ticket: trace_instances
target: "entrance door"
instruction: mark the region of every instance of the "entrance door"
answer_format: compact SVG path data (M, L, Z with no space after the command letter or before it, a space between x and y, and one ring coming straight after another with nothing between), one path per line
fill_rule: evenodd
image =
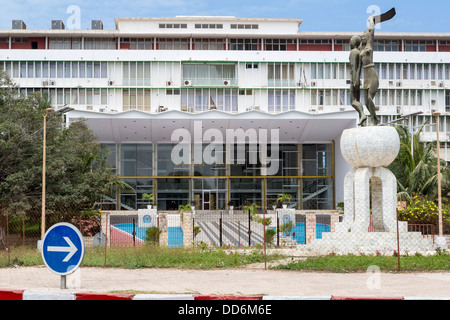
M194 205L197 210L222 210L226 209L226 190L201 190L194 192Z
M211 191L209 190L203 190L203 210L211 210ZM213 209L215 209L214 207Z

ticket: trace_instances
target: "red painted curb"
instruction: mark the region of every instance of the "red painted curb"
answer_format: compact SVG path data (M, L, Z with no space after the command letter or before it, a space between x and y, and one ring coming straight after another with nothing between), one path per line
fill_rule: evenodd
M23 290L0 290L0 300L22 300L23 294Z
M262 300L262 296L243 296L223 295L196 295L195 297L194 295L194 300Z
M337 296L333 296L332 295L331 300L404 300L404 298L402 297L347 297Z
M134 296L135 295L129 294L108 294L88 293L76 293L76 300L132 300Z

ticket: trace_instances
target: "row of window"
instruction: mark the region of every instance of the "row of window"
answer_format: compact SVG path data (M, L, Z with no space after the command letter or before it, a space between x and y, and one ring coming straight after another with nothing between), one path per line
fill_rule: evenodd
M397 90L381 89L375 97L374 104L381 106L423 106L423 90ZM332 89L324 90L318 89L320 90L311 90L311 106L333 106L342 105L340 106L350 105L350 91L342 89ZM365 105L364 95L361 95L361 103Z
M166 99L161 94L161 90L143 89L133 88L135 89L120 89L121 95L117 96L121 100L123 111L132 110L151 111L151 99L158 97L159 104L165 104L163 100L172 105L173 103L180 104L180 110L188 112L200 112L214 109L229 112L237 112L239 97L248 97L255 106L267 106L267 111L271 113L298 109L295 104L299 101L313 107L320 106L340 106L344 107L350 105L350 91L346 89L322 89L312 90L268 89L267 93L257 92L251 89L166 89ZM116 101L117 89L91 88L78 88L30 89L20 89L21 94L30 95L37 92L48 94L51 99L53 105L77 105L100 106L115 105ZM389 106L424 106L424 94L422 90L400 90L380 89L375 98L375 104L380 107ZM432 107L437 107L438 93L434 90L430 92L429 99ZM445 91L445 103L446 111L450 112L450 91ZM365 105L364 96L361 96L361 103ZM174 96L179 96L175 100L171 100Z
M257 147L251 149L248 144L239 147L235 144L233 148L234 154L232 158L236 161L230 165L225 165L225 155L228 145L217 145L215 159L220 163L205 163L195 166L184 164L175 164L172 160L172 150L175 144L122 144L118 149L116 145L108 145L111 153L107 161L119 176L131 177L156 175L161 176L224 176L226 167L229 167L230 176L257 176L261 173L257 170L245 170L251 168L260 169L261 163L253 163L254 153L258 153ZM278 150L278 156L271 156L279 162L277 176L332 176L332 151L331 144L310 145L280 144ZM205 151L206 144L200 145L195 144L191 149L192 154ZM235 165L239 159L242 165ZM157 157L153 157L153 153L157 153ZM218 171L218 164L222 169ZM267 149L270 153L270 144Z
M108 64L104 62L72 62L24 61L0 62L0 70L4 71L13 78L108 78ZM374 65L381 80L450 80L450 65L436 64L383 63ZM221 85L216 80L237 79L235 64L183 64L183 80L198 80L197 85ZM296 86L295 79L301 79L304 74L304 68L303 64L296 70L295 63L268 63L268 74L269 86ZM151 62L123 62L123 85L138 86L150 86ZM310 75L312 80L323 79L348 79L350 70L348 64L340 63L311 63L310 68ZM259 69L258 63L246 64L246 69Z
M207 39L185 38L92 38L48 37L48 49L75 50L85 49L88 50L113 50L117 49L148 50L222 50L226 49L226 42L232 44L237 39L215 38ZM230 45L229 50L271 50L288 51L307 50L314 50L314 46L317 46L317 50L333 50L333 40L336 45L334 50L339 51L349 51L350 47L349 40L313 39L286 39L247 38L239 40L237 45ZM374 51L402 51L413 52L440 51L442 46L447 50L450 46L450 41L400 40L376 40L374 43ZM219 24L199 24L194 26L199 29L221 29L223 26ZM231 25L233 29L258 29L258 25L246 24ZM11 43L34 43L29 38L23 37L11 37ZM186 28L185 24L161 24L159 28ZM211 43L218 43L223 44L220 46L197 46L194 44L200 41ZM0 40L0 44L9 43L10 39L3 36ZM242 44L253 43L252 46ZM33 46L29 48L39 48Z
M380 79L387 80L450 80L450 65L438 64L434 64L396 63L376 63L375 68ZM329 64L325 63L313 63L311 66L311 79L349 79L350 67L348 64L338 63ZM364 70L362 69L362 77L364 77Z
M191 178L182 177L180 178L123 178L122 180L132 186L133 192L125 190L119 191L118 199L116 194L109 195L109 199L103 199L101 208L111 210L133 210L146 208L149 202L142 197L144 193L151 193L155 195L159 210L178 210L179 205L189 203L194 206L196 210L227 210L229 201L233 203L235 210L240 210L249 203L256 203L262 208L266 203L269 211L276 202L278 194L287 193L292 195L290 208L309 210L329 210L333 208L333 178L295 178L271 177L262 179L253 177L245 178L203 178L199 177Z
M12 62L8 61L4 62L0 61L0 71L4 71L12 78L108 78L108 64L105 62L72 62L68 61L64 62L60 61L57 62L53 61L16 61Z

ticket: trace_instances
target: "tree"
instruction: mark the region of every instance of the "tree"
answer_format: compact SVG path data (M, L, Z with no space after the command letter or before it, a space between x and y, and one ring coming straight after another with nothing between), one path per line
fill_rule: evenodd
M400 150L398 156L388 168L396 175L398 187L398 199L410 201L414 194L421 194L432 200L437 199L437 166L436 143L432 142L426 143L420 140L420 135L425 123L411 138L411 134L407 128L402 126L397 128L400 139ZM442 191L445 196L450 190L450 169L446 166L445 161L441 160Z
M18 89L4 73L0 73L0 202L10 213L25 214L28 210L40 208L42 199L41 193L42 189L43 126L43 116L46 109L50 107L50 101L48 97L37 94L30 97L19 95ZM96 137L83 121L75 122L66 127L61 115L50 113L47 117L46 206L50 212L54 209L71 205L71 209L80 210L89 208L105 194L118 187L129 188L127 184L121 182L106 164L106 151L97 141Z

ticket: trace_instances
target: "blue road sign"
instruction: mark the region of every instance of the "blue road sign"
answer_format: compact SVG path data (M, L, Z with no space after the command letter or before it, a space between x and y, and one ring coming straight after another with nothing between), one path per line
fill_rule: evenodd
M79 230L71 224L67 223L59 223L52 226L46 233L42 242L42 255L45 265L52 271L60 275L66 275L72 273L78 268L82 261L84 256L84 240Z

